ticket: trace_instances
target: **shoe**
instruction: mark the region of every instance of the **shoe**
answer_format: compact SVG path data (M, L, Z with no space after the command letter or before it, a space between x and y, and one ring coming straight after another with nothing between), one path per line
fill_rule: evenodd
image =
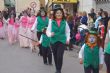
M54 73L61 73L61 71L57 71Z
M50 63L48 64L51 66L54 64Z
M43 63L46 65L48 65L48 63Z

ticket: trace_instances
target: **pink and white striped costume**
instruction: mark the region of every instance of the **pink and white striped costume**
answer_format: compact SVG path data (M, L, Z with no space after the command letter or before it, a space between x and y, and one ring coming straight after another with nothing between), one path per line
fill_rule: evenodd
M8 35L8 39L10 44L13 44L14 42L14 18L10 18L7 20L8 24L8 30L7 28Z
M19 29L20 24L17 20L17 22L15 22L14 29L15 30L14 35L14 40L15 42L18 41Z
M19 37L20 47L25 48L25 47L29 47L29 40L27 38L23 37L24 36L28 37L27 36L28 32L27 34L27 29L29 18L28 16L22 16L20 19L20 24L19 33ZM22 34L23 36L21 36Z
M36 17L35 16L31 16L29 19L28 26L28 37L35 40L36 34L35 32L31 32L31 29L34 23L35 23ZM29 42L31 50L32 50L33 46L32 44L32 40L29 40Z
M3 38L5 38L5 32L4 28L3 23L4 22L0 21L0 39Z

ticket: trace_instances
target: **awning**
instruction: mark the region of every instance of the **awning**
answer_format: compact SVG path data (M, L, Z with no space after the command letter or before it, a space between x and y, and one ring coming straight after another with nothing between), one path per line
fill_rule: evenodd
M54 0L51 2L56 3L77 3L79 1L77 0Z

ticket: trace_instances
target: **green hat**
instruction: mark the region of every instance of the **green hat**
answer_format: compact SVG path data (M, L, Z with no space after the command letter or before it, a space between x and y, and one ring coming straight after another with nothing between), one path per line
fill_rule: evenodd
M89 33L92 34L98 34L96 31L90 30Z
M40 7L40 11L39 9L40 12L45 11L47 10L43 7Z
M62 10L62 8L60 4L56 4L53 8L53 10Z
M97 29L95 28L91 28L89 31L90 34L98 34Z

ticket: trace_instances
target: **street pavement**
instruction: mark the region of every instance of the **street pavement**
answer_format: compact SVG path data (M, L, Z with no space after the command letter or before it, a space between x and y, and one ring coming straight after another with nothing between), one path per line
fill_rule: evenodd
M22 48L20 48L18 44L14 44L13 46L8 43L7 40L0 40L0 73L55 73L54 60L53 62L53 66L47 66L43 64L43 61L41 56L38 56L38 52L36 53L32 53L30 49ZM77 54L76 50L72 51L65 51L64 58L63 67L62 69L62 73L84 73L83 70L83 66L79 64L79 61L77 57L78 53ZM99 73L105 73L105 66L102 71Z

